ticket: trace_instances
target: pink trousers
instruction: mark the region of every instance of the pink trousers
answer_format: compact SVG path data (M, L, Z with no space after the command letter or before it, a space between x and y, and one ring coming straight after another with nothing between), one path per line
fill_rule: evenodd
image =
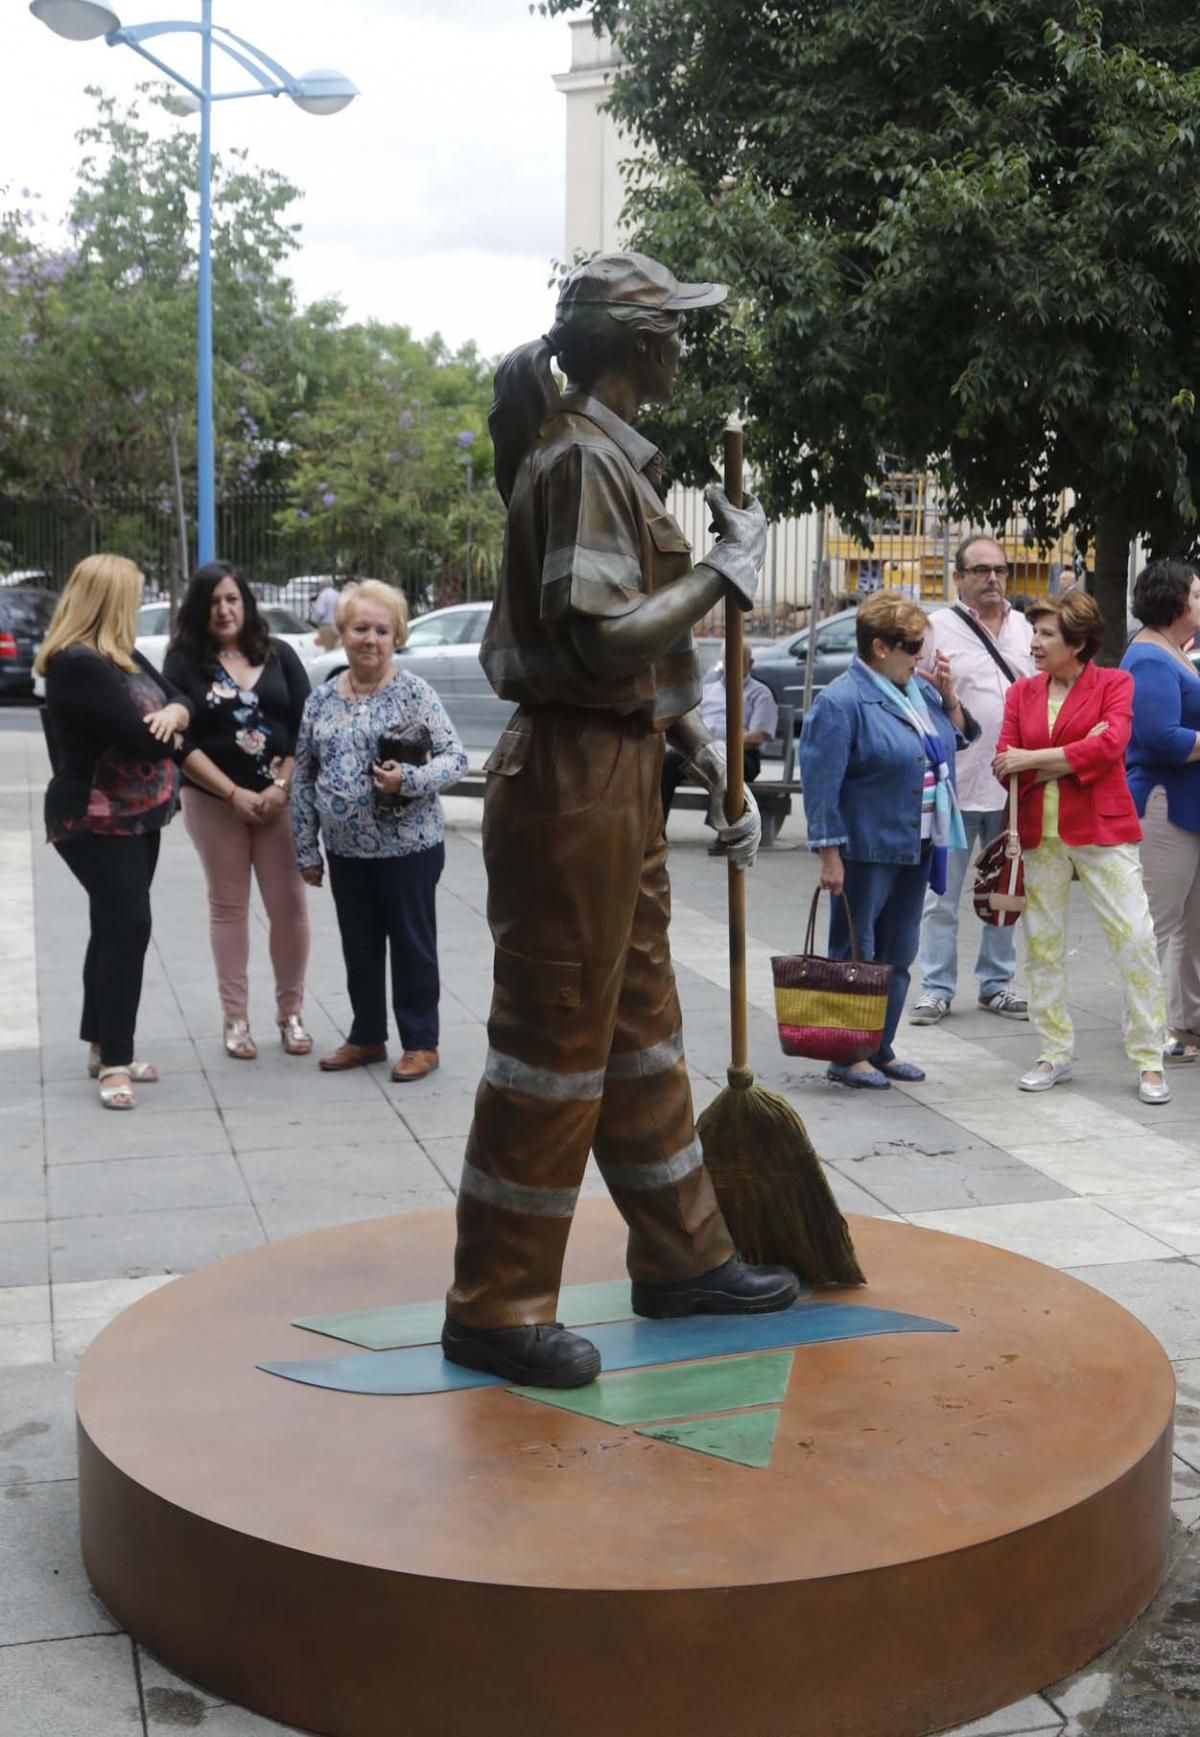
M256 879L269 922L269 947L274 973L278 1017L301 1014L310 939L306 886L297 869L290 815L286 808L273 823L261 827L245 825L227 803L186 786L182 793L183 820L202 863L207 882L211 940L221 1005L226 1018L247 1018L248 1005L249 915L252 871Z

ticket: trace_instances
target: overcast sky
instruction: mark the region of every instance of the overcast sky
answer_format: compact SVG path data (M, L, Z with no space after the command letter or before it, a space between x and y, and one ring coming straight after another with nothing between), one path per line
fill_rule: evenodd
M570 63L569 25L532 14L527 0L218 0L214 17L294 72L329 66L349 74L363 94L333 118L308 117L284 98L221 103L214 111L214 146L245 145L256 163L282 170L304 193L293 213L302 223L301 247L291 267L302 302L335 293L353 318L375 317L406 324L420 337L438 330L454 345L473 337L486 353L497 353L545 330L551 316L550 261L563 253L565 102L550 80ZM155 72L128 48L62 41L29 15L27 0L0 0L0 64L7 74L0 112L0 188L36 190L51 221L61 217L72 189L76 131L91 111L82 89L91 82L123 95ZM125 24L199 15L199 0L108 0ZM185 36L151 45L188 75L198 75L198 50ZM246 83L230 62L226 89Z

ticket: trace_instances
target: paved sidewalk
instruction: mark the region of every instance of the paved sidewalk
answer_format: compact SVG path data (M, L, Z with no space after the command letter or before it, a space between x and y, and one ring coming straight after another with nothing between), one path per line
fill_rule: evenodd
M253 1066L224 1057L199 866L178 823L165 837L139 1038L165 1075L128 1116L102 1114L75 1035L86 912L80 890L42 839L39 807L46 774L40 733L32 714L0 713L0 935L6 991L0 1011L0 1491L0 1737L155 1737L199 1727L210 1737L263 1737L282 1729L178 1681L117 1630L86 1584L78 1554L72 1397L74 1369L91 1339L116 1312L174 1276L267 1241L326 1225L451 1202L483 1054L490 971L477 802L453 800L441 908L443 1067L425 1084L400 1089L379 1068L330 1078L275 1045L264 930L255 930L252 1021L262 1054ZM1181 1383L1176 1450L1179 1584L1125 1644L1080 1678L963 1729L959 1737L1082 1736L1104 1718L1104 1732L1200 1732L1195 1693L1171 1712L1172 1678L1145 1715L1146 1661L1163 1635L1194 1660L1196 1604L1178 1586L1195 1584L1200 1485L1200 1065L1173 1071L1174 1102L1158 1110L1137 1105L1134 1072L1121 1052L1116 978L1077 891L1070 921L1070 984L1081 1054L1073 1081L1038 1099L1017 1095L1014 1080L1036 1054L1029 1028L978 1011L968 964L958 1008L938 1029L901 1028L901 1052L928 1068L924 1086L875 1095L829 1087L819 1066L780 1057L771 1012L769 954L798 949L816 875L794 815L750 882L751 1056L761 1079L799 1107L846 1209L958 1232L1062 1267L1131 1308L1166 1345ZM674 949L698 1105L724 1083L727 1039L723 866L707 859L699 816L673 817ZM319 1050L344 1034L349 1013L331 900L313 895L314 947L307 1017ZM964 950L978 939L969 911L961 924Z

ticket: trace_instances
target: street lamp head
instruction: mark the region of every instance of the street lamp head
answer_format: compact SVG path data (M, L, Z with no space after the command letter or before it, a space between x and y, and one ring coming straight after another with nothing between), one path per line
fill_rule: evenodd
M156 99L160 107L177 118L188 118L195 115L201 111L202 103L191 91L173 88L158 93Z
M61 37L74 41L86 41L103 37L120 28L120 20L112 9L96 0L31 0L29 9L34 16Z
M316 69L305 73L297 81L297 92L291 97L298 107L313 115L331 115L343 109L360 93L353 82L343 74L330 69Z

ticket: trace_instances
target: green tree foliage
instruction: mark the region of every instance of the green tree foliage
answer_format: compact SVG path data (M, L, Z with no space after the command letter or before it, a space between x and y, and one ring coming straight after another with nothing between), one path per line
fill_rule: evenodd
M1076 528L1094 542L1098 591L1109 623L1108 656L1123 646L1125 549L1139 532L1158 550L1197 542L1200 210L1200 10L1183 0L797 0L751 0L731 11L725 0L595 0L594 17L616 35L628 66L615 81L613 107L621 122L654 149L629 205L641 244L683 272L725 277L738 291L731 319L696 326L690 399L679 407L693 431L674 446L691 475L701 474L721 405L740 401L751 419L750 450L776 511L827 501L850 521L865 514L884 450L941 472L962 512L1000 520L1021 509L1047 535L1057 520L1062 490L1074 490ZM582 0L546 0L550 12L572 11Z
M9 218L10 258L0 330L17 326L22 362L10 399L2 460L8 484L59 490L87 504L112 487L170 487L179 464L189 465L194 455L196 288L195 197L198 143L193 133L178 129L157 137L144 125L137 106L122 107L95 89L96 118L77 135L82 149L76 191L68 216L70 246L56 251L33 246L29 226ZM295 243L295 227L284 220L297 191L273 171L253 171L236 151L214 165L214 357L220 462L225 482L270 449L270 420L289 416L288 385L298 372L292 352L293 290L280 268Z
M452 355L439 337L417 342L404 327L372 323L339 329L322 353L323 380L311 408L296 418L293 437L297 450L290 490L294 503L289 512L311 525L317 546L338 550L338 532L387 531L405 552L405 572L426 574L426 586L439 603L455 601L466 592L468 559L474 596L491 591L502 548L504 517L492 480L492 453L486 425L493 367L470 344ZM481 485L468 493L467 464Z
M310 547L316 571L348 567L366 537L397 552L392 572L432 598L448 602L466 591L487 592L498 564L503 528L486 428L492 366L469 345L452 354L438 337L419 343L403 327L344 325L341 306L327 301L298 311L286 267L300 230L290 217L298 192L283 177L234 152L213 161L214 376L219 493L264 485L287 496L278 524L289 545ZM65 246L46 246L28 197L0 197L0 490L96 506L106 495L144 491L173 506L181 526L195 460L198 145L193 129L153 129L140 111L93 91L96 117L80 134L81 156ZM108 529L137 558L140 514Z

